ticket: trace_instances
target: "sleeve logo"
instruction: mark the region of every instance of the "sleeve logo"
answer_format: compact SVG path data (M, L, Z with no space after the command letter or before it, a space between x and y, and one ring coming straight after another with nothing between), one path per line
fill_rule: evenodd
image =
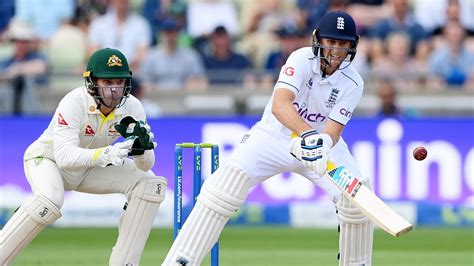
M68 124L60 112L58 115L58 122L57 120L58 125L63 126L68 126Z
M348 118L351 118L352 116L352 112L349 110L345 108L341 108L339 112L340 112L340 114Z
M292 67L285 67L284 72L285 75L289 76L293 76L295 72L295 69Z

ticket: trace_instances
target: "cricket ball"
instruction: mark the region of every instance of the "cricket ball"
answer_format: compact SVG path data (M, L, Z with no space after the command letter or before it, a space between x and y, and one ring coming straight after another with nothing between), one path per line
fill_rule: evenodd
M420 161L424 160L427 156L428 153L425 147L421 146L417 147L416 147L413 152L413 155L416 160Z

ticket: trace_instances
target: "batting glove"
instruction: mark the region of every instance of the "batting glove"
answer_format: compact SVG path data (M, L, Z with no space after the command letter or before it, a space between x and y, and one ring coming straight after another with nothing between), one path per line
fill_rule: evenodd
M331 137L327 134L318 134L316 130L311 130L302 133L300 137L294 138L291 143L290 153L296 158L302 162L304 166L310 169L314 172L319 176L323 176L325 174L327 165L328 157L328 153L333 144Z

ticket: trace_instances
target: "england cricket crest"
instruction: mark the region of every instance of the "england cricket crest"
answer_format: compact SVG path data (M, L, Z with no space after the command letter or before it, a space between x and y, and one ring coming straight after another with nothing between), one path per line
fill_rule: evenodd
M333 88L328 99L325 103L327 108L331 108L335 105L337 98L338 94L340 90L336 88Z

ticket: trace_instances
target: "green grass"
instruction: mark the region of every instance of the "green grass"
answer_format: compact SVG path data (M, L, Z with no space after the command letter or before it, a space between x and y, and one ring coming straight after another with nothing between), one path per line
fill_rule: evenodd
M220 261L222 266L243 265L268 265L275 266L298 265L337 265L336 257L337 251L337 230L305 229L294 229L283 227L270 227L248 228L228 227L221 236ZM375 231L373 265L474 265L474 229L462 229L416 228L410 233L399 238L395 238L380 230ZM109 256L116 237L116 229L91 228L75 229L49 228L42 233L18 256L13 265L107 265ZM172 229L154 229L149 239L140 266L160 265L171 245L172 237ZM208 257L203 265L209 265Z

